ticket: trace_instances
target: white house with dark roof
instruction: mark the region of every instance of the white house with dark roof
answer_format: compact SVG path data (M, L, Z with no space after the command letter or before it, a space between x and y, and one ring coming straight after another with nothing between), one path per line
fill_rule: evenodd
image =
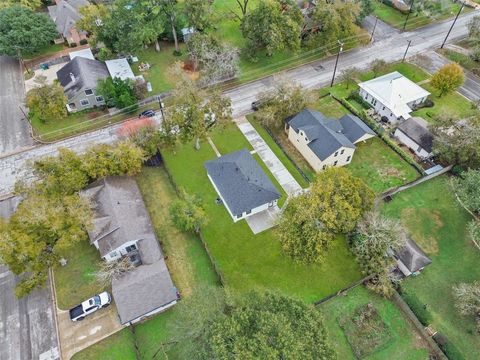
M357 117L351 114L347 114L337 120L328 118L320 112L307 109L287 119L286 124L286 130L290 141L303 156L316 172L323 170L329 166L343 166L350 163L353 157L356 148L355 144L369 139L375 136L375 132L371 129Z
M167 309L175 304L178 299L177 291L172 281L166 265L147 210L136 182L133 178L122 176L106 177L94 183L81 192L81 196L85 197L91 202L94 213L93 226L88 231L91 244L97 248L102 258L108 262L117 260L127 256L135 267L112 281L112 290L121 323L128 325L135 323L149 316Z
M398 72L396 71L391 73L387 74L359 84L360 89L359 93L363 100L369 103L381 117L386 117L389 121L394 123L400 121L409 119L411 116L410 114L415 108L426 100L430 93Z
M247 149L242 150L227 154L214 160L207 161L204 166L206 167L208 177L230 215L235 222L266 210L276 205L279 198L280 194L263 170Z
M432 156L433 140L434 138L432 133L428 129L428 123L424 119L417 117L412 117L398 125L394 133L394 137L396 138L414 152L419 158L426 159Z

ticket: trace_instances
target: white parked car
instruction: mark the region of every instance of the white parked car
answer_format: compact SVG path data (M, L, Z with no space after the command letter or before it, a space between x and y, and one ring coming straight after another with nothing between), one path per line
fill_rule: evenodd
M109 306L111 302L111 296L107 292L103 292L100 294L96 295L80 304L69 310L70 318L73 321L80 321L84 319L87 315L91 314L100 309Z

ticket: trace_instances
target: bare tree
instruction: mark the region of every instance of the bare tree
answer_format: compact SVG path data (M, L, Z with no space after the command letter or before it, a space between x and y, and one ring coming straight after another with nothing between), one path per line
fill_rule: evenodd
M461 283L453 287L453 293L456 299L455 306L459 312L463 315L471 315L475 316L477 327L477 332L480 332L480 281L476 281L470 284L465 283Z
M352 85L356 83L356 77L357 77L359 73L359 69L355 67L350 67L342 70L340 76L341 80L346 83L347 87L348 90L350 84L351 85Z
M236 0L236 2L241 12L241 16L232 10L231 11L232 14L241 21L246 14L247 14L248 8L249 0Z
M134 268L134 266L128 257L123 257L118 260L107 262L103 262L100 268L94 275L97 281L101 284L105 286L109 286L111 284L112 280L117 279L126 273Z

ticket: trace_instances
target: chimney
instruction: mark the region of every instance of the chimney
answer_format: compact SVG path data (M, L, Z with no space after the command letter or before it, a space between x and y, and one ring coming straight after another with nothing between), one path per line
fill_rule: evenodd
M76 79L73 73L71 73L69 74L72 81L73 82L77 81L76 80Z

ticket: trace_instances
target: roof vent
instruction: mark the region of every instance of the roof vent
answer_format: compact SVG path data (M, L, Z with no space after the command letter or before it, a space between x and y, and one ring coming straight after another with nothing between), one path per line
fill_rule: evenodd
M73 83L74 82L76 81L76 79L73 73L69 72L71 73L69 75Z

